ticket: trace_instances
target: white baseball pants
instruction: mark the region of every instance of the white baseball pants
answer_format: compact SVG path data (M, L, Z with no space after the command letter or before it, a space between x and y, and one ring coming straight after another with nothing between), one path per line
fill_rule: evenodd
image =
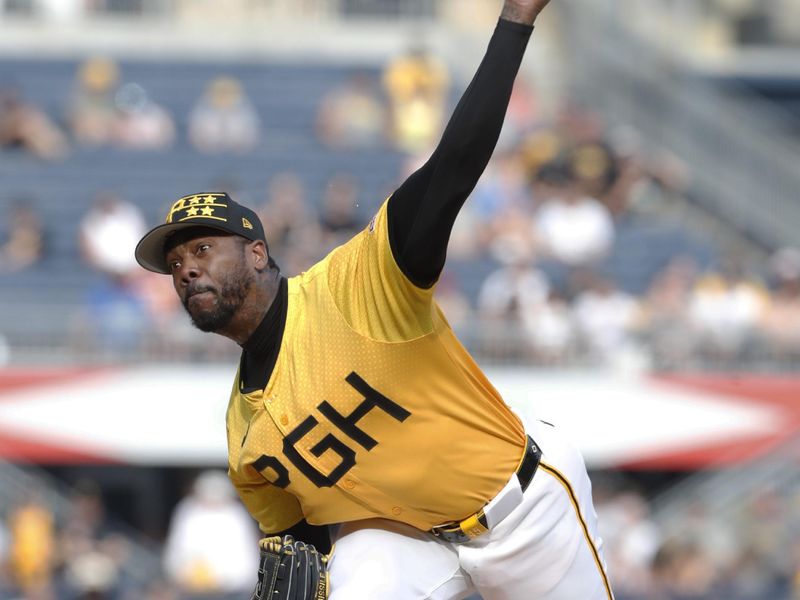
M607 575L591 495L591 486L582 457L552 426L536 421L525 423L527 431L543 451L542 461L520 504L489 532L465 544L450 544L404 524L387 520L375 519L343 524L338 533L331 563L331 600L459 600L477 592L486 600L613 600Z

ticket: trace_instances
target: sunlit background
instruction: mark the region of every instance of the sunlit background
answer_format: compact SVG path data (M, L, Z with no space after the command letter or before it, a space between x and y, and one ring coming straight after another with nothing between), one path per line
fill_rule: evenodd
M229 600L247 598L255 580L257 531L226 482L224 412L239 350L230 341L194 331L166 279L138 269L132 249L145 230L161 221L175 198L199 191L224 190L262 215L272 254L286 275L298 274L361 228L404 177L426 159L482 55L502 3L498 0L0 0L0 600ZM459 218L436 296L454 328L512 406L561 426L583 450L590 470L610 574L618 600L788 600L800 598L800 8L798 0L554 0L534 32L492 163Z

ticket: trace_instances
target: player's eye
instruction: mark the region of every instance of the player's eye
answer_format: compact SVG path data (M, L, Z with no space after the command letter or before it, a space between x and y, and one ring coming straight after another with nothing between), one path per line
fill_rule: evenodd
M170 271L173 272L177 271L180 267L181 263L180 262L176 260L177 261L172 261L168 264L169 268Z
M210 248L210 244L204 243L197 246L196 254L201 254L203 253Z

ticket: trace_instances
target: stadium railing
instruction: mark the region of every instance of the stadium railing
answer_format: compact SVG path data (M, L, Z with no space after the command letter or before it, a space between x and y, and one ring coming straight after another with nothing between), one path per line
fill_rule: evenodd
M800 144L786 135L787 120L744 90L729 86L724 90L716 87L679 57L638 36L620 19L617 11L605 4L571 0L563 4L570 26L564 29L570 55L572 96L601 113L612 123L632 127L651 146L671 153L691 167L696 201L769 249L796 243L800 212L796 191L800 188L800 173L796 167L796 158L800 153Z

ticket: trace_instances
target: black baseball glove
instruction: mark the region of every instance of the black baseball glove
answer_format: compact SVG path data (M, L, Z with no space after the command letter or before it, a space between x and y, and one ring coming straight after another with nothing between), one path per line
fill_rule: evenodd
M308 545L300 541L295 541L292 536L286 535L282 538L278 536L260 539L260 560L257 584L250 600L326 600L329 595L327 557L319 553L313 545Z

